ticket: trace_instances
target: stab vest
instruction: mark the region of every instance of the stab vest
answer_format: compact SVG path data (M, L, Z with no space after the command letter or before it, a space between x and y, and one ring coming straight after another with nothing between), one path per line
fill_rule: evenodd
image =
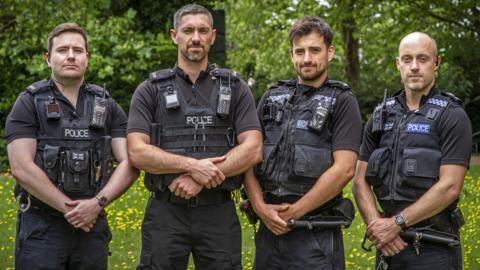
M262 115L262 119L264 127L264 137L263 160L256 168L256 174L264 191L276 196L295 195L302 196L311 189L318 179L332 164L332 135L330 117L334 109L337 97L341 92L350 90L346 84L337 81L329 80L309 98L305 101L295 104L289 103L296 88L296 81L280 81L270 89L270 93L265 99Z
M106 128L90 128L90 122L93 112L93 104L95 96L104 97L104 90L98 86L89 84L85 86L86 92L82 117L76 117L62 110L55 97L53 91L53 81L42 80L31 85L25 90L33 97L39 123L39 129L37 133L37 149L35 159L35 163L46 173L49 178L60 190L73 199L92 197L105 185L113 171L113 159L111 149L111 137L106 135ZM104 113L109 113L107 107Z
M167 69L154 72L150 74L150 81L156 88L157 106L153 121L151 125L150 143L166 151L171 153L200 159L223 156L236 145L236 133L233 123L233 116L237 94L236 87L240 79L238 74L228 69L215 68L210 73L216 85L211 94L208 106L192 106L186 102L181 89L177 89L175 83L175 69ZM145 185L151 192L166 191L172 180L182 174L157 174L145 173ZM220 91L221 87L229 87L231 91L228 115L218 115L217 110L217 104L220 97ZM230 191L240 187L243 180L241 176L227 177L221 186L207 190L213 192L219 190Z
M439 179L439 172L442 155L440 145L440 137L439 122L448 106L458 106L460 103L459 99L448 93L440 92L430 97L416 112L408 112L398 101L396 95L386 100L383 114L385 118L381 121L380 129L373 135L380 136L379 146L370 156L366 172L366 178L369 184L373 186L373 190L383 209L390 215L396 213L388 213L396 210L389 210L393 204L411 204L420 198ZM373 117L381 115L382 106L377 106Z

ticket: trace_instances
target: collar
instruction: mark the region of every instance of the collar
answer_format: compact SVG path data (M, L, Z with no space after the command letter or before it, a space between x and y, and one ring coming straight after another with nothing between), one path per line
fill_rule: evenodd
M177 62L174 67L174 69L177 75L178 75L185 80L192 82L191 81L189 77L188 74L186 74L184 70L177 65ZM217 67L215 66L217 65L208 63L207 65L207 69L205 70L201 70L199 76L197 80L200 79L204 78L215 68Z
M296 90L299 95L301 94L306 95L311 94L317 91L318 91L326 85L326 82L330 79L327 77L323 83L317 88L311 86L298 83L298 79L296 80L295 81L296 86Z
M439 88L438 88L436 84L434 84L430 91L429 91L427 95L423 95L421 98L419 107L422 107L427 101L430 98L441 93ZM408 107L406 103L406 93L404 89L394 98L405 108L409 108Z

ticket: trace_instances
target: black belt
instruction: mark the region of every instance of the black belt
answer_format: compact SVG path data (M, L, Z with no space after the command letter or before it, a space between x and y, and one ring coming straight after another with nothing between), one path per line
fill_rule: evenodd
M220 204L232 200L230 192L210 192L200 193L196 196L189 199L185 199L177 196L173 193L169 192L155 192L154 197L158 200L162 202L169 202L173 204L184 205L190 207L206 206L211 205Z

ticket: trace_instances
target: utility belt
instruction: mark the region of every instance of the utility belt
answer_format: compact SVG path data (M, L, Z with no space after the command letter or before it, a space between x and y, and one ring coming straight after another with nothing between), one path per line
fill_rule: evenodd
M185 199L177 196L173 193L168 191L159 191L153 193L153 197L158 200L162 202L168 202L173 204L191 207L197 207L221 204L232 200L231 193L227 191L211 192L201 192L196 196L189 199Z

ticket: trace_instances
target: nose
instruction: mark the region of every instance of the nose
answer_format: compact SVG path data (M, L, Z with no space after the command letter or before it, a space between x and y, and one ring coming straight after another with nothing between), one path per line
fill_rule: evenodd
M310 53L307 51L306 51L304 55L304 60L303 58L304 63L310 63L312 62L312 58Z
M67 56L68 59L74 59L74 53L72 48L71 47L68 51Z
M418 71L419 69L418 61L415 59L413 59L411 64L410 69L413 71Z
M192 38L193 41L198 41L200 40L200 36L199 31L194 31Z

